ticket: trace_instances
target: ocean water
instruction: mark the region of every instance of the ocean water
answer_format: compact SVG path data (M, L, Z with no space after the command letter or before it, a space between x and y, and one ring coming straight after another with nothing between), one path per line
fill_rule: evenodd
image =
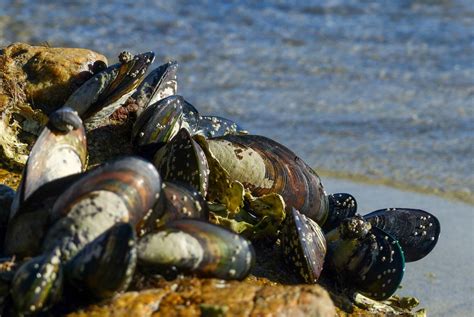
M51 4L46 1L19 1L1 0L0 5L0 47L18 41L55 46L83 47L102 52L113 62L121 50L129 50L135 53L152 50L156 53L155 66L172 58L180 63L179 78L179 92L204 114L220 115L235 120L252 133L265 135L285 144L316 169L364 175L374 179L388 178L406 184L473 196L474 187L474 0L301 1L156 1L150 0L120 1L69 1L63 5Z

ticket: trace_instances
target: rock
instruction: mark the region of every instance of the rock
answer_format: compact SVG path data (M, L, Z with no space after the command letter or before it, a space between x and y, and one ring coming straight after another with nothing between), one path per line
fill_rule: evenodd
M14 43L0 50L0 162L10 168L18 168L23 166L27 158L28 146L32 144L41 127L47 122L47 115L52 111L62 106L72 92L93 75L94 71L107 62L106 58L102 55L86 49L72 48L52 48L44 46L32 46L22 43Z
M241 282L235 281L225 281L213 279L184 278L169 282L162 280L158 280L152 289L136 292L128 292L118 296L104 304L91 306L86 309L67 315L71 317L88 316L179 316L288 316L335 316L336 310L327 292L320 285L303 285L285 286L272 283L266 283L250 278Z

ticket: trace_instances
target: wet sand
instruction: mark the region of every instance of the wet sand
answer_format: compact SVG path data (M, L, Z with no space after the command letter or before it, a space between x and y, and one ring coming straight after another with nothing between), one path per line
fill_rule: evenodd
M389 207L409 207L427 210L437 216L441 224L441 234L437 246L427 257L416 262L407 264L404 278L402 282L402 288L397 293L404 296L415 296L421 301L420 307L427 308L428 316L472 316L474 312L474 231L474 206L465 203L448 200L432 195L404 191L381 185L372 185L331 178L323 178L323 182L328 192L349 192L357 198L360 213L365 214L374 210Z

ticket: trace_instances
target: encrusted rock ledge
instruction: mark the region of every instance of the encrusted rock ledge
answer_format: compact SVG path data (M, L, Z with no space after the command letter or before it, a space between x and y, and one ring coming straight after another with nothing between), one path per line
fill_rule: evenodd
M307 285L287 286L266 284L250 278L241 282L233 281L225 281L213 279L180 278L170 282L159 280L153 282L153 288L137 292L128 292L118 296L107 303L102 305L93 305L83 310L68 315L69 317L90 316L225 316L267 316L271 315L296 317L301 316L335 316L336 311L327 291L318 285Z

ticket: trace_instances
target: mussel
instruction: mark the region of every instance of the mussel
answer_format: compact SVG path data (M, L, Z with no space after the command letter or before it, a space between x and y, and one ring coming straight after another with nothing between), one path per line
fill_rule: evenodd
M31 314L48 309L57 302L61 298L63 283L63 274L62 265L60 259L60 252L57 248L52 251L31 259L21 265L21 266L16 272L13 278L11 288L11 296L17 312L20 314Z
M159 66L148 74L135 91L130 98L130 102L137 104L139 115L147 106L154 104L160 100L173 95L177 95L177 73L178 63L175 61L169 61L169 62Z
M138 260L140 265L156 273L166 275L180 273L189 273L201 276L225 279L243 279L248 275L255 260L255 254L251 243L244 238L222 227L195 219L181 219L168 223L157 231L143 236L138 243Z
M342 221L338 227L326 234L326 238L328 249L328 253L325 267L348 285L352 286L356 291L376 300L383 300L389 298L397 289L402 279L405 268L405 260L402 249L397 241L389 234L365 221L362 217L356 216Z
M69 283L79 290L85 291L98 299L109 298L120 292L125 291L130 283L135 270L136 260L136 240L134 228L128 223L119 223L109 229L88 244L73 257L65 266L65 275Z
M164 180L169 181L175 181L185 183L199 191L205 197L207 193L209 169L205 154L197 142L193 140L187 129L182 128L174 138L165 146L160 149L155 155L153 159L154 164L157 168Z
M72 185L58 198L53 207L50 218L55 222L49 230L43 242L42 247L44 251L60 246L64 260L70 259L88 243L118 222L129 222L135 226L141 226L143 217L152 212L152 208L161 191L161 178L152 164L138 157L126 157L104 164L89 172Z
M11 207L10 217L5 238L5 254L15 254L21 257L34 255L38 252L41 241L49 224L49 214L55 200L77 177L86 167L87 150L86 146L85 131L82 125L77 129L65 132L52 130L47 126L43 130L33 147L23 171L22 180L18 189Z
M424 257L431 252L437 243L440 233L440 224L437 218L432 214L420 209L398 208L388 208L375 211L363 216L368 222L386 232L395 238L403 249L406 263L416 261Z
M280 235L281 245L287 264L295 268L296 272L304 279L306 283L316 283L323 268L324 260L326 253L326 243L324 235L321 229L316 222L302 214L293 207L291 213L287 215Z
M254 197L272 193L281 194L288 208L293 207L315 221L321 226L330 228L343 219L354 215L356 210L355 198L347 194L326 195L324 188L319 177L314 170L289 149L275 141L262 136L252 135L227 135L210 139L205 142L201 140L200 145L217 160L220 165L230 176L231 180L237 180L250 190ZM351 202L344 203L348 198ZM217 177L210 174L210 178Z
M183 218L191 218L200 219L206 222L209 218L209 212L207 203L200 193L188 185L182 183L164 182L162 188L162 192L159 199L156 202L153 208L153 212L144 219L143 231L138 233L141 235L146 232L153 231L171 221Z
M87 128L91 129L103 124L112 113L126 101L128 97L132 94L143 79L148 66L154 61L154 52L149 52L132 56L130 53L124 52L119 57L120 63L110 66L104 70L95 75L76 90L67 100L64 107L68 107L77 112L84 121ZM62 129L61 124L56 129Z

